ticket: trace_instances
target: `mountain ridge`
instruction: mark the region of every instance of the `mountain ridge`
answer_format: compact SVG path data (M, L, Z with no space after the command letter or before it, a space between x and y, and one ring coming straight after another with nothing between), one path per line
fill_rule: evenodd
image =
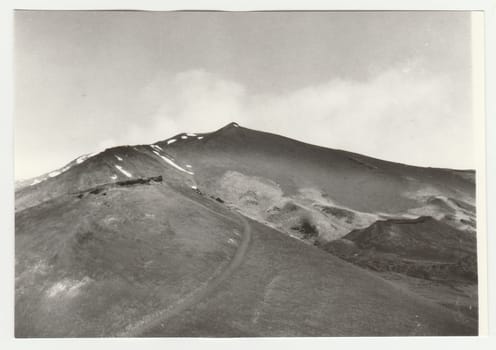
M266 134L280 137L310 146L321 148L326 150L330 150L348 153L351 155L361 156L378 161L401 165L416 168L453 171L463 173L475 173L475 169L428 166L416 165L389 160L347 150L316 145L311 143L290 138L272 132L260 131ZM22 178L15 180L16 184L25 186L34 180L41 177L45 177L52 172L64 168L76 160L89 155L101 153L107 151L112 151L124 147L139 147L159 144L171 139L179 139L184 135L193 134L193 133L181 132L169 138L156 141L152 143L123 145L114 146L106 148L103 150L98 152L85 154L81 155L66 163L60 167L42 174L32 177ZM252 131L257 131L257 130L244 127L235 122L231 122L213 132L194 133L196 135L203 136L218 133L223 130L228 130L236 125L240 128Z

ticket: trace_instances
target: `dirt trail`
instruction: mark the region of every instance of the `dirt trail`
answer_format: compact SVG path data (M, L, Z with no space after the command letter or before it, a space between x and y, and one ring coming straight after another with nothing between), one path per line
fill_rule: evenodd
M241 241L235 254L227 267L220 273L216 274L182 299L166 308L147 316L135 324L131 325L124 331L116 336L123 337L137 337L167 321L169 319L177 315L195 305L210 294L234 272L241 264L244 260L248 249L251 238L251 227L248 221L241 215L235 212L231 212L243 223L243 232ZM202 204L186 197L190 201L218 215L225 217L225 215L216 212Z

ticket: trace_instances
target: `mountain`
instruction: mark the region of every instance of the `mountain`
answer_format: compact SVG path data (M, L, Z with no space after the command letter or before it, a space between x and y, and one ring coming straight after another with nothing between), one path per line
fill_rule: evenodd
M477 282L477 264L476 257L477 249L475 236L458 230L431 217L420 217L416 219L393 219L377 221L365 229L358 229L352 231L341 239L332 241L326 244L323 248L341 256L346 260L375 269L400 271L406 274L427 279L456 280L471 282Z
M134 336L317 336L392 335L477 335L477 292L475 202L475 175L473 171L415 167L307 144L269 133L251 130L232 123L212 133L183 133L150 145L122 146L79 157L62 168L19 185L16 190L16 337Z

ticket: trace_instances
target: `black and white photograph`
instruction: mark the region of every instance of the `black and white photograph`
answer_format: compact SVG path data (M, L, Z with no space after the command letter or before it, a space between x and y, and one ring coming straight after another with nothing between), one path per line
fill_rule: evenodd
M475 70L481 70L474 55L474 28L482 17L473 11L213 11L209 10L165 11L115 10L54 10L16 9L13 15L13 102L15 206L13 337L18 338L213 338L484 336L486 308L481 308L481 280L486 278L480 246L485 237L479 197L481 148Z

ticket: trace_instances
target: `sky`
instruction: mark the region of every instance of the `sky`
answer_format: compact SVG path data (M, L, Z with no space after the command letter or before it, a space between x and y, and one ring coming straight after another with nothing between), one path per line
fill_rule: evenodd
M182 132L207 132L216 130L232 121L249 128L271 132L321 146L351 151L383 159L415 165L465 169L475 167L471 88L470 15L466 12L146 12L123 11L17 11L14 19L15 175L18 180L37 176L60 167L81 155L118 145L152 143Z

